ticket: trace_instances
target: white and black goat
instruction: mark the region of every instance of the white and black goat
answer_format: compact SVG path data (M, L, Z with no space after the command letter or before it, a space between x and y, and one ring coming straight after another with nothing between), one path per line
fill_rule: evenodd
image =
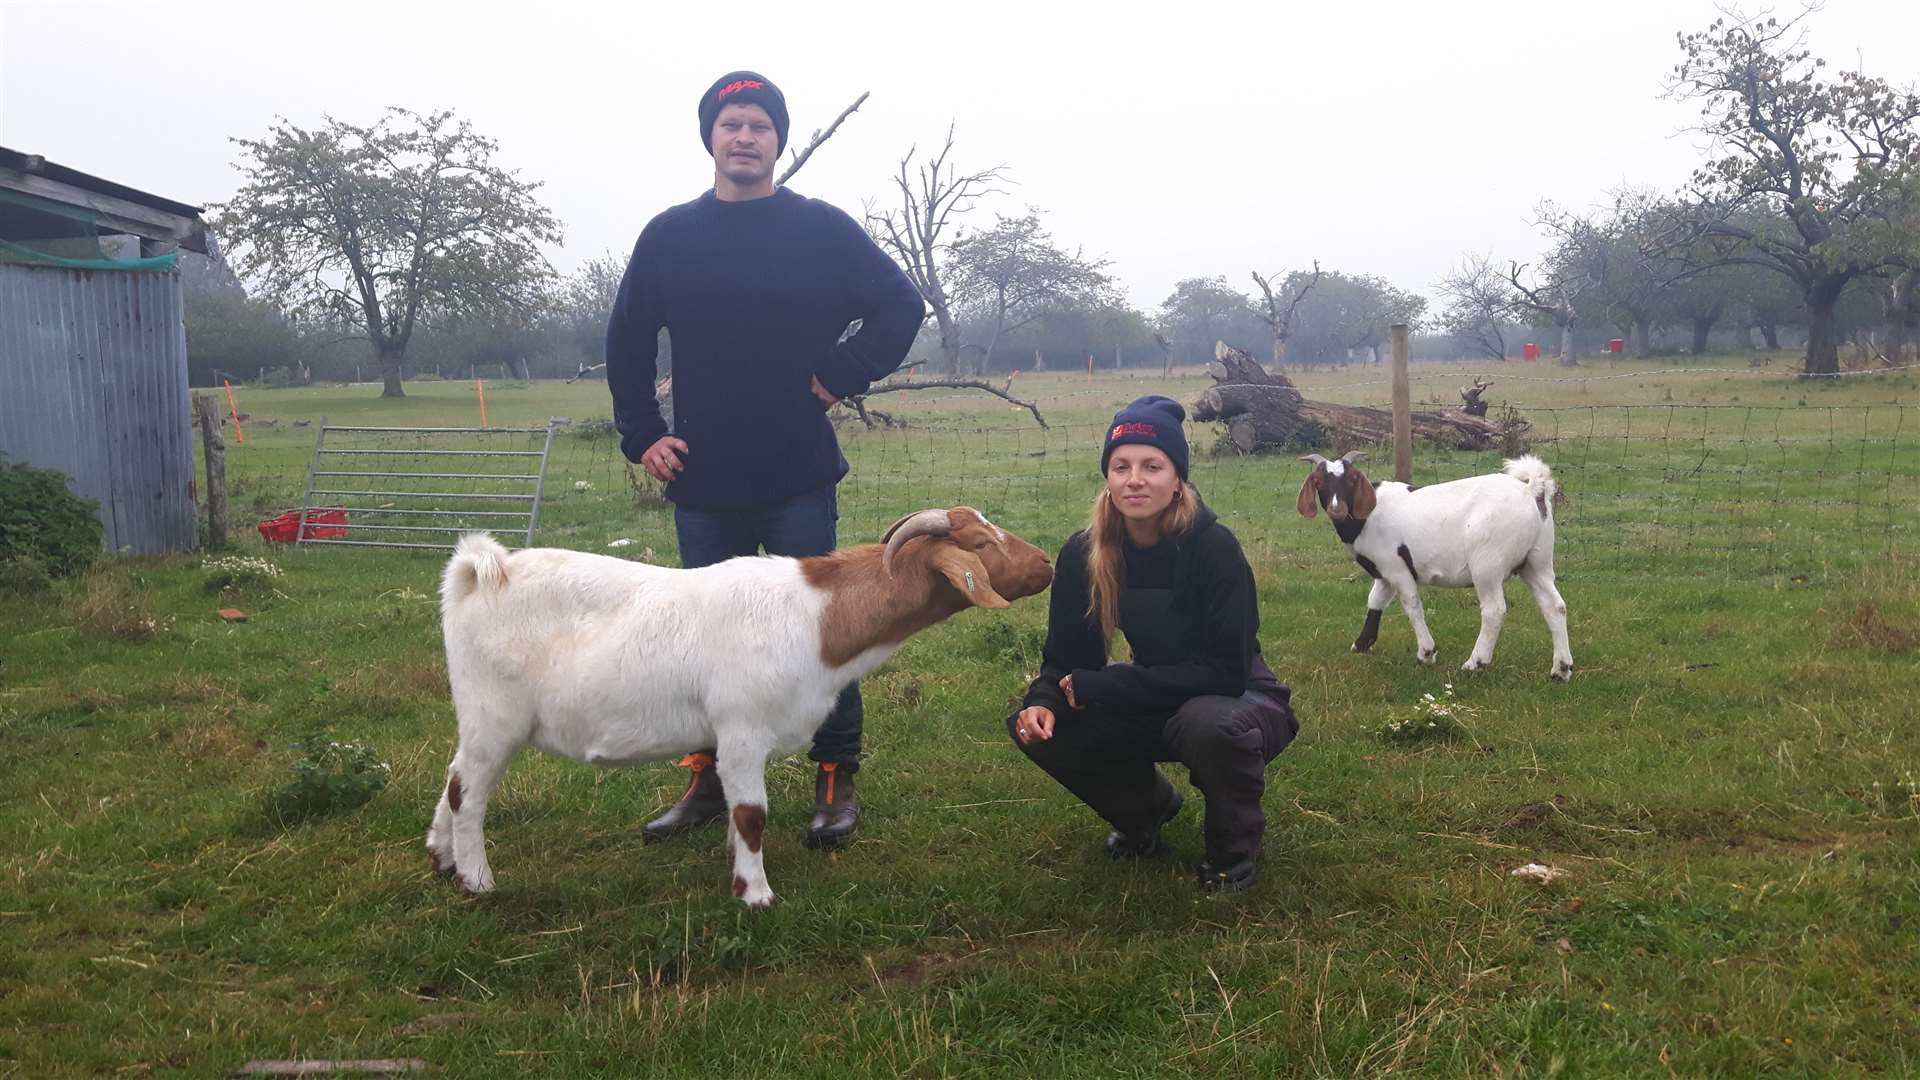
M765 762L803 747L828 714L839 691L883 663L909 636L968 607L999 608L1048 588L1053 571L1042 550L1000 529L970 507L922 511L895 522L879 544L856 546L813 558L744 557L697 569L666 568L571 550L529 549L510 554L486 534L464 535L444 572L441 595L447 665L458 726L458 744L426 842L435 869L477 893L494 886L482 832L487 804L512 756L523 746L597 765L634 765L712 747L729 806L734 894L752 908L773 903L760 852L766 817Z
M1380 618L1391 597L1400 599L1416 636L1420 662L1433 663L1436 653L1418 592L1419 584L1476 588L1482 616L1480 634L1463 670L1476 670L1489 665L1506 615L1505 579L1518 575L1530 589L1553 638L1552 679L1570 680L1573 666L1568 638L1566 605L1555 585L1553 499L1556 487L1548 466L1532 454L1504 462L1503 471L1414 489L1400 482L1371 483L1354 463L1365 455L1355 452L1331 461L1315 453L1301 457L1314 465L1298 495L1297 510L1311 519L1322 506L1354 559L1372 578L1365 624L1352 649L1366 653L1377 640Z

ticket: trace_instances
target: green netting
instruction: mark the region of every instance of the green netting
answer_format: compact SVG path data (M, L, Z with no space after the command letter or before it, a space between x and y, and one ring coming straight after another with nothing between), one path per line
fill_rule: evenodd
M134 271L168 270L174 266L177 254L145 257L117 257L104 247L97 215L87 209L0 187L0 263L27 263L71 268Z

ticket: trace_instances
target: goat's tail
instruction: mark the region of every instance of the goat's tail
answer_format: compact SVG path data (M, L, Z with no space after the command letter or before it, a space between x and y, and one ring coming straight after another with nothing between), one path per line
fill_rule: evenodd
M506 562L508 551L487 533L473 532L461 535L455 551L445 569L441 589L443 607L450 607L477 591L495 592L505 587L508 581Z
M1549 518L1551 502L1557 490L1557 485L1547 464L1536 456L1530 454L1504 461L1503 470L1506 474L1526 483L1542 518Z

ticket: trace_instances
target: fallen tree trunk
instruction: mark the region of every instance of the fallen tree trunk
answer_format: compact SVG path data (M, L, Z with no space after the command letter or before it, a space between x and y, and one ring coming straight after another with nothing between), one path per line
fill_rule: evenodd
M1391 438L1393 418L1388 410L1307 400L1283 373L1266 371L1250 354L1222 343L1216 344L1216 362L1208 367L1217 384L1203 392L1191 411L1195 421L1225 421L1230 440L1243 454L1297 450L1329 445L1338 452L1374 446ZM1482 450L1510 446L1522 440L1531 422L1516 416L1494 421L1453 411L1419 411L1411 414L1415 436L1461 450Z

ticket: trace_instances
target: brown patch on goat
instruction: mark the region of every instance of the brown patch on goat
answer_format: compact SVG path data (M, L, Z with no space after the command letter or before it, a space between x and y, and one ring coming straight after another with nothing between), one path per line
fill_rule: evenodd
M861 545L798 561L806 583L829 594L821 625L821 662L830 669L845 665L871 647L900 643L919 630L965 607L956 597L936 606L926 568L926 549L938 540L926 538L908 542L894 560L894 580L889 580L881 567L881 545Z
M766 807L748 804L735 807L733 811L733 823L736 831L749 851L758 854L761 850L766 819Z
M454 812L460 812L463 796L461 777L456 772L450 775L446 791L446 795L449 807Z
M896 552L891 578L882 567L883 545L861 545L798 561L806 583L830 594L822 619L821 661L830 668L841 667L872 647L894 645L971 605L998 607L1046 589L1053 575L1044 553L1022 539L995 529L970 507L950 510L952 532L946 537L922 536L909 540Z
M1300 516L1311 519L1317 516L1318 510L1317 499L1321 477L1325 474L1322 466L1316 466L1305 479L1297 499L1296 508Z
M732 880L732 888L733 894L736 898L743 897L747 889L747 883L742 877L735 875Z

